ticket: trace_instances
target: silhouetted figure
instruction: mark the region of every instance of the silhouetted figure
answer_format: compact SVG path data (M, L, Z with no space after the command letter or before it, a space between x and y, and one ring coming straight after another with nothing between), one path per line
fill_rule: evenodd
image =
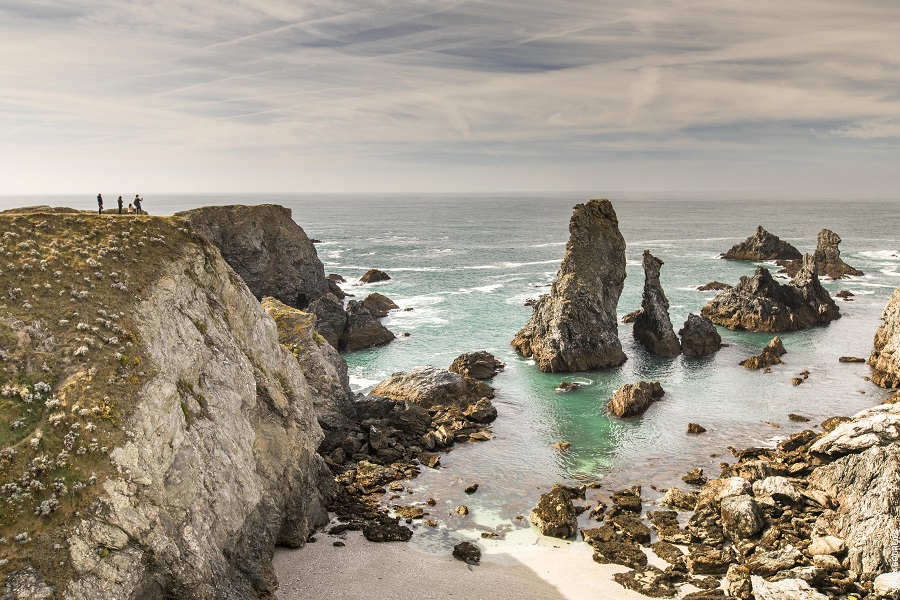
M118 207L118 212L121 216L123 209L123 200L122 196L119 196L117 201Z
M99 214L102 214L103 208L103 202L102 195L98 193L97 198L99 210Z
M141 214L142 207L141 209L141 206L142 200L137 193L134 200L134 204L135 210L137 214Z

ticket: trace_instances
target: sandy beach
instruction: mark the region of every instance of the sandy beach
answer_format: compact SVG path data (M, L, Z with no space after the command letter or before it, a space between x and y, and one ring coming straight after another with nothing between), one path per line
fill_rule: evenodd
M519 600L591 600L604 599L645 600L645 596L625 589L613 580L613 574L628 571L625 567L594 563L589 545L556 540L552 545L521 546L505 544L479 543L483 550L481 565L470 566L452 557L449 551L443 554L424 552L407 543L374 544L366 541L360 532L348 532L346 540L319 533L316 542L299 549L276 548L274 567L281 585L278 595L279 600L297 600L339 598L356 598L370 600L392 600L399 597L433 600L480 598ZM666 564L651 554L650 563L663 568ZM690 585L682 587L684 593L697 590ZM334 541L343 541L347 546L335 548Z

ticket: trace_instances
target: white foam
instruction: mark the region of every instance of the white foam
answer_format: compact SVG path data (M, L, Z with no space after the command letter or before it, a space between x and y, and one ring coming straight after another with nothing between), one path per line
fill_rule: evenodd
M380 379L369 379L367 378L350 376L349 379L351 390L358 392L361 390L366 390L372 388L380 382Z
M560 242L554 242L539 244L532 245L528 247L535 248L552 247L561 246L565 246L567 242L564 241Z
M889 269L884 269L880 270L880 272L885 275L896 277L900 277L900 273L896 272L895 270Z
M894 250L875 250L873 251L863 251L858 253L859 256L876 260L881 260L900 261L900 251Z

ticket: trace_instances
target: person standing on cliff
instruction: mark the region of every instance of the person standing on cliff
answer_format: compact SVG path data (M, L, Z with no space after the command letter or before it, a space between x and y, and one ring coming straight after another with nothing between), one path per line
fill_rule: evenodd
M141 209L141 207L142 199L136 194L134 201L134 206L137 214L141 214L142 207Z
M123 207L123 199L121 195L118 198L117 202L118 206L118 214L122 215Z
M98 193L97 198L99 210L98 209L99 214L102 214L103 208L103 202L102 195Z

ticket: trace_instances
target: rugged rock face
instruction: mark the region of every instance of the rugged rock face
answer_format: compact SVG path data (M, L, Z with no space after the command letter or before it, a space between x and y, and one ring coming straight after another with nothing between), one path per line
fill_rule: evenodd
M564 539L574 536L578 530L577 520L573 503L573 494L571 489L563 486L554 486L551 492L542 495L538 505L530 514L530 521L541 531L542 535Z
M365 297L361 303L373 316L378 319L386 317L391 310L397 309L400 307L387 297L379 293L375 292Z
M334 295L329 293L312 302L308 308L316 317L316 330L333 348L340 348L344 333L347 327L347 315L342 301Z
M642 414L654 402L664 396L664 391L658 381L651 382L639 381L634 384L623 384L616 392L608 404L608 410L614 415L621 418Z
M697 288L698 291L720 291L729 289L733 286L717 281L712 281L708 283L703 285L702 285Z
M392 278L386 273L378 269L372 268L365 272L358 282L365 284L368 283L373 283L390 280Z
M712 322L706 317L689 314L684 326L678 333L681 339L681 348L685 356L691 357L704 356L717 352L722 346L722 339Z
M818 273L834 280L841 279L847 276L862 276L862 272L845 263L840 257L839 245L842 240L837 234L827 229L823 229L818 233L817 247L813 255ZM795 260L778 262L792 278L802 269L802 261Z
M500 361L493 355L486 351L478 351L465 353L456 358L451 364L448 370L473 379L479 380L492 379L497 373L505 368L505 364Z
M454 406L465 408L483 398L493 397L493 388L486 384L443 369L423 365L407 372L394 373L391 377L380 383L372 390L372 394L394 399L408 401L428 409L433 407Z
M758 356L752 356L738 363L748 369L755 370L772 366L783 362L780 357L787 353L780 338L775 336L767 345Z
M277 584L270 564L274 545L302 546L313 528L328 521L324 507L334 482L315 450L323 435L315 419L312 392L296 359L279 345L275 324L214 248L201 238L190 239L162 218L139 222L157 227L146 254L162 271L144 286L136 273L129 282L131 294L140 297L131 308L140 348L120 341L128 354L141 353L140 374L135 368L130 385L117 388L118 402L134 390L137 400L131 413L122 413L123 440L98 465L111 461L116 468L97 482L99 494L95 502L70 515L67 533L57 539L65 569L54 573L55 594L61 598L152 600L176 597L204 599L261 597L274 594ZM21 597L20 577L7 578L2 597ZM65 399L80 374L62 381L56 393ZM84 356L100 356L102 348L94 345ZM104 419L86 409L87 417L102 424ZM96 220L93 226L106 227L106 221ZM36 579L45 573L29 569ZM94 309L102 300L92 299Z
M625 276L625 242L618 228L618 220L609 200L592 200L575 207L569 226L570 238L556 279L549 295L543 295L534 303L531 320L514 338L512 345L522 356L534 358L543 372L562 372L584 370L621 365L626 360L617 334L616 307L623 288Z
M351 299L347 305L346 313L347 317L346 327L340 341L340 350L352 351L386 344L395 339L395 335L376 318L371 313L364 304Z
M674 332L668 312L669 305L660 282L660 269L664 262L653 255L646 249L643 255L643 265L645 276L641 312L634 321L633 330L635 338L652 353L662 356L675 357L681 353L681 346Z
M722 258L734 260L747 260L752 261L786 259L799 259L803 256L795 247L765 230L762 226L758 226L754 235L741 242L722 255Z
M874 342L874 350L869 359L869 363L872 368L872 381L881 387L890 388L900 387L900 287L898 287L887 304L882 314L882 323L875 335Z
M803 258L803 268L792 281L785 285L777 283L766 268L758 267L753 277L742 277L740 283L733 288L722 292L703 307L700 313L715 323L735 330L766 331L793 331L814 325L827 323L840 317L840 312L833 300L819 282L812 258L808 255Z
M254 206L235 205L202 207L177 214L218 248L226 262L237 272L257 298L271 296L290 306L303 309L329 291L325 278L323 266L312 242L301 227L292 220L290 209L276 205L265 204Z

